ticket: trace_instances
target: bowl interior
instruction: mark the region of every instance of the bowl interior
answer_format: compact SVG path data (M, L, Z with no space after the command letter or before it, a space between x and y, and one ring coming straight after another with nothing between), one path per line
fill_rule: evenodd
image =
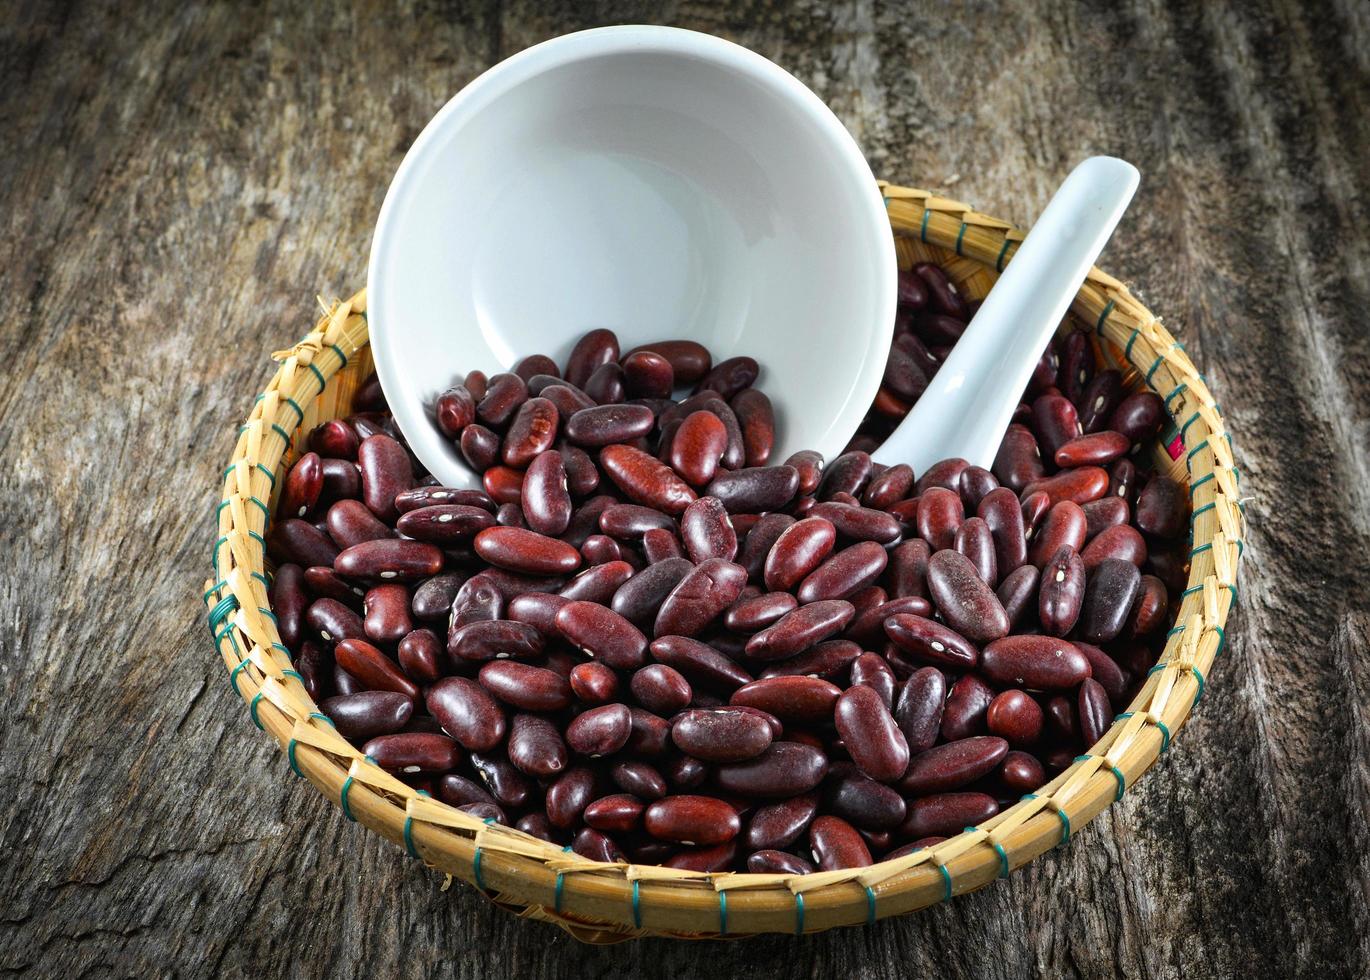
M798 81L758 55L709 36L658 28L618 28L573 35L532 48L489 71L449 103L417 140L391 186L373 244L368 295L371 334L380 378L398 422L418 455L444 482L470 484L473 477L427 420L432 397L467 370L500 371L528 353L545 352L562 361L577 337L595 326L614 329L626 349L649 340L691 336L710 347L717 359L748 353L764 363L761 385L777 407L777 459L799 448L815 448L830 458L840 452L876 392L893 324L895 260L888 220L872 175L852 140L829 110Z

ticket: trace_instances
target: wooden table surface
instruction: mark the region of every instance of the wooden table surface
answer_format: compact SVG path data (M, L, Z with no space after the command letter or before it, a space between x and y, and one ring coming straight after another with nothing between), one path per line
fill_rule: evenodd
M615 976L1100 976L1365 975L1370 965L1370 331L1370 7L1361 2L1003 4L745 1L728 5L522 2L379 4L71 4L40 0L0 13L0 360L0 704L0 970L47 976ZM1101 264L1129 281L1183 341L1222 399L1250 502L1241 605L1205 699L1169 755L1128 796L1065 846L979 893L873 928L725 943L638 942L599 949L495 909L465 885L439 892L440 878L342 815L290 772L276 746L253 729L208 641L201 602L219 480L238 423L274 369L266 354L299 338L315 317L315 295L344 296L363 282L372 225L388 181L410 142L442 102L494 61L550 36L599 24L657 19L730 37L787 66L833 106L883 177L944 192L1024 224L1076 160L1099 151L1126 156L1142 169L1143 187Z

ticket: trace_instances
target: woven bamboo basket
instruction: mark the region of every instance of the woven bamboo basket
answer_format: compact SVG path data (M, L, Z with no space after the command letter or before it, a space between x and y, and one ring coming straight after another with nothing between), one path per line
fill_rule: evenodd
M1126 791L1168 748L1204 692L1207 674L1225 644L1224 624L1235 601L1244 527L1231 442L1213 395L1181 346L1118 280L1094 268L1075 298L1069 318L1092 329L1104 359L1121 368L1129 388L1150 387L1162 396L1173 421L1153 449L1158 465L1188 486L1192 504L1190 571L1175 623L1158 662L1133 701L1096 745L1048 784L988 821L934 847L871 867L794 876L734 873L706 874L646 866L594 862L506 827L481 822L415 790L370 763L333 729L306 692L278 635L269 606L265 536L279 478L295 457L295 446L315 424L348 414L356 391L371 371L364 292L331 305L303 341L273 356L280 366L243 425L224 478L211 578L204 594L213 641L228 668L231 687L248 704L251 721L281 743L291 769L340 807L345 818L362 823L435 869L472 883L496 902L529 918L552 921L584 941L609 942L646 935L700 938L766 933L809 933L904 914L980 888L1066 841ZM1012 226L925 191L882 184L901 268L926 259L939 262L970 299L985 296L1023 237Z

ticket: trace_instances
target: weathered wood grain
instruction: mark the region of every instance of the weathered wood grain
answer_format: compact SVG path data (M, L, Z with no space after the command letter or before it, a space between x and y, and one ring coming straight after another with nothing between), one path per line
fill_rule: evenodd
M0 363L0 704L0 970L38 975L561 976L1100 976L1364 975L1370 968L1370 662L1370 170L1370 8L1353 0L1318 3L901 4L880 2L568 3L493 0L468 4L22 4L0 13ZM1075 160L1097 150L1125 155L1143 170L1143 189L1103 261L1161 311L1220 394L1251 500L1241 609L1205 700L1169 758L1071 844L984 891L902 920L808 938L584 948L551 927L518 921L460 885L442 894L437 877L361 829L292 777L273 745L253 731L207 642L198 592L206 571L217 478L236 424L272 370L265 354L300 335L314 316L310 296L345 294L363 280L373 216L404 150L439 104L496 59L546 37L590 25L641 20L676 23L737 39L792 69L836 109L884 177L937 189L1026 223Z

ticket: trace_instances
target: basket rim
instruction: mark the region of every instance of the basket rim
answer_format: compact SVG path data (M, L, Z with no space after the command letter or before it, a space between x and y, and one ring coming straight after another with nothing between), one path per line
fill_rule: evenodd
M367 347L365 290L332 305L300 343L272 355L280 366L243 425L223 482L211 577L203 595L213 642L254 722L283 746L293 772L308 779L342 810L434 867L466 880L528 917L552 921L581 938L600 942L643 935L702 937L770 932L809 932L901 914L980 887L1065 841L1124 793L1164 752L1205 691L1207 673L1226 642L1224 627L1235 600L1245 524L1230 437L1208 385L1177 341L1119 280L1093 267L1070 309L1116 350L1147 386L1162 396L1177 434L1164 437L1176 466L1182 456L1191 502L1191 570L1173 630L1142 689L1099 741L1054 779L994 817L940 844L870 867L797 876L687 872L653 866L593 862L507 827L485 823L419 792L378 768L339 735L307 694L279 637L269 601L264 542L276 486L295 433L309 431L329 382ZM894 235L951 251L957 259L999 273L1011 258L1024 233L962 203L921 190L879 182Z

